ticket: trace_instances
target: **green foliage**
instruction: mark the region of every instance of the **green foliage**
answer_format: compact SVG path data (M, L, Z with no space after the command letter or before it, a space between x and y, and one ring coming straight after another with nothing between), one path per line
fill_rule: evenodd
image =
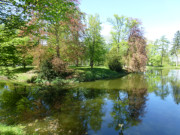
M147 50L148 62L147 64L153 66L160 66L161 64L161 56L159 52L159 46L155 44L152 42L153 43L149 43L147 46Z
M106 51L107 53L106 45L104 40L100 33L102 28L101 27L101 23L98 15L94 16L90 15L92 16L89 16L88 29L86 31L85 43L88 49L87 50L87 55L89 60L90 58L90 65L92 69L93 67L95 62L101 63L100 62L104 61L105 56L104 58Z
M19 30L15 28L10 28L4 24L3 24L1 25L0 26L0 36L1 34L0 41L0 66L5 66L5 67L9 66L24 65L24 68L27 65L32 64L32 56L28 54L28 50L22 49L25 47L29 48L27 47L29 46L25 43L29 41L29 38L27 37L20 37L19 34ZM8 75L9 77L11 73L6 71L9 71L7 70L4 71L9 74ZM5 69L7 69L6 67Z
M168 46L169 48L169 42L165 36L163 36L159 39L158 39L154 42L149 43L147 47L148 64L148 65L155 66L166 66L170 64L170 56Z
M27 80L27 83L33 83L37 80L37 76L32 76L31 78Z
M66 79L61 77L57 77L50 82L54 85L61 85L73 83L78 81L77 80L76 78Z
M52 57L48 58L49 59L43 61L40 66L40 72L38 78L44 80L51 81L57 78L65 78L73 73L73 71L72 70L68 70L67 68L67 64L59 58L55 57Z
M29 111L31 111L30 107L31 109L32 104L30 100L26 97L21 98L16 104L17 106L17 112L19 113L27 111L31 112Z
M171 49L171 55L174 55L176 58L176 66L178 66L178 56L180 52L180 31L177 31L174 36L173 42L172 46L173 45Z
M156 66L161 66L161 56L159 55L153 55L153 56L149 58L149 65Z
M113 28L112 33L111 31L112 39L112 43L118 47L121 45L122 45L121 42L126 41L127 41L129 33L130 33L130 29L135 25L139 23L134 19L131 19L127 17L123 16L119 16L116 14L115 14L113 19L109 18L108 21L112 24Z
M117 72L121 72L123 69L118 57L115 57L109 61L108 65L110 69Z
M18 52L19 61L18 64L23 66L25 69L27 65L31 65L33 62L33 57L31 53L30 54L32 47L33 49L33 45L36 43L31 42L30 37L26 36L22 38L25 40L22 40L22 41L17 44L19 44L16 48ZM34 38L34 42L36 41Z
M95 80L95 76L94 72L90 71L85 72L83 75L81 75L80 81L94 81Z
M139 28L140 22L138 20L123 16L114 15L113 19L108 19L113 28L111 33L112 39L108 49L107 44L101 34L102 27L99 15L90 15L86 26L84 25L85 21L85 14L80 11L78 0L10 0L3 0L0 4L0 66L8 67L9 66L24 66L25 69L27 65L35 64L40 71L37 77L28 78L28 82L45 82L54 81L54 83L62 82L73 74L73 71L67 70L68 65L76 64L76 66L82 65L86 65L90 62L91 69L95 65L104 65L105 60L111 70L121 72L123 68L127 67L129 68L135 65L140 69L145 67L146 61L145 55L139 55L146 52L142 49L146 47L137 47L140 43L135 45L137 40L130 45L128 40L134 28ZM167 64L169 62L168 55L165 54L167 47L163 45L166 41L162 38L156 45L161 48L156 52L156 47L149 48L149 62L152 65L158 65L159 61L163 59L163 57ZM93 80L103 78L107 75L97 74L93 71L84 72L82 80ZM6 70L0 71L9 75L7 76L13 76L8 68L1 68ZM140 28L135 32L141 34ZM154 52L158 54L154 56ZM22 79L26 78L22 75Z
M81 82L91 81L103 79L114 78L116 78L126 74L124 71L123 71L119 73L115 71L113 71L107 68L103 67L95 67L92 69L88 67L81 67L77 68L78 67L74 68L77 69L82 72L78 73L80 74L78 78L77 79Z
M17 37L17 33L16 29L10 29L4 25L0 25L0 53L1 54L0 57L0 66L3 66L14 65L18 63L18 55L16 47L21 40L21 39Z
M117 50L122 57L123 55L123 54L126 50L127 52L127 43L128 37L130 33L130 31L134 26L139 24L139 23L136 19L132 19L124 16L119 16L116 14L115 14L113 19L111 19L109 18L108 20L111 24L113 26L113 30L111 31L112 41L111 39L111 44L112 46L117 48Z
M169 43L168 39L164 36L160 37L162 38L156 40L155 43L155 44L159 46L159 53L161 56L161 66L163 66L164 58L164 57L168 56L168 49Z
M154 42L150 42L147 47L148 64L148 65L155 66L166 66L170 64L170 56L168 46L169 48L169 42L165 36L163 36L159 39L158 39Z
M48 59L48 60L43 61L40 66L40 72L38 76L39 76L39 78L47 80L52 80L52 79L57 77L59 75L53 70L53 66L51 60L52 62L52 59Z
M95 48L94 60L95 64L99 66L100 65L104 65L105 60L107 52L108 52L107 48L107 44L106 44L104 39L102 38L99 42Z
M1 124L0 125L0 134L3 135L23 135L26 133L23 131L23 127L19 126L9 126Z
M180 31L177 31L174 36L173 42L173 46L171 50L172 55L175 54L173 55L178 55L180 48Z
M146 64L146 55L143 55L146 53L144 49L146 47L145 46L142 34L141 36L140 34L142 33L139 26L140 26L141 23L136 19L129 18L124 16L119 16L115 14L113 19L108 19L108 21L112 24L113 28L112 32L111 33L112 39L110 44L112 46L109 54L107 56L112 58L107 58L109 62L108 62L110 66L109 67L113 70L115 70L120 71L122 68L121 64L122 65L128 69L130 71L134 71L136 68L136 72L137 71L144 69ZM134 36L132 42L129 42L130 37L131 37ZM132 34L136 33L137 35L135 36ZM119 60L116 59L118 58Z
M113 47L109 52L106 57L106 66L108 66L110 70L118 72L121 72L123 67L122 65L123 61L122 63L122 58L116 47Z
M1 1L0 6L0 46L0 66L5 66L14 65L19 63L19 56L17 48L18 45L25 40L27 40L23 37L19 37L19 31L23 26L24 28L26 21L24 17L23 19L24 14L22 8L18 6L18 4L19 2L13 0L9 0L7 1Z

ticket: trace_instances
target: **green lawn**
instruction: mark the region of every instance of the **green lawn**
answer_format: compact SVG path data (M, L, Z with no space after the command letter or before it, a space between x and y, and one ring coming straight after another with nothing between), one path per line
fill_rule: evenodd
M120 77L126 75L127 73L123 71L119 73L111 70L108 68L104 66L96 66L92 69L91 70L90 66L84 66L80 67L70 66L69 68L74 70L74 72L70 80L73 79L71 80L81 81L79 82L91 81L104 79L108 79ZM9 71L11 71L11 75L8 79L13 82L27 82L27 80L30 80L33 76L37 76L37 74L33 67L31 66L29 66L25 69L24 69L21 67L14 68L12 67L8 67ZM0 75L0 80L5 80L7 76L4 75L1 70ZM68 78L65 79L63 79L68 81Z
M33 66L27 66L26 69L25 69L21 67L15 67L17 68L12 67L8 67L8 69L10 73L10 74L7 75L7 71L6 70L2 71L4 70L0 70L0 80L10 79L11 81L22 82L27 82L27 80L32 78L32 77L37 75L35 71ZM3 67L1 67L1 69L6 69Z
M108 79L120 77L126 75L127 73L123 71L119 73L111 70L108 68L104 66L96 66L92 69L91 70L90 66L85 66L81 67L69 67L75 70L75 72L79 74L79 81L91 81L104 79Z
M24 135L25 133L23 131L23 127L21 126L8 126L1 124L0 125L0 135Z

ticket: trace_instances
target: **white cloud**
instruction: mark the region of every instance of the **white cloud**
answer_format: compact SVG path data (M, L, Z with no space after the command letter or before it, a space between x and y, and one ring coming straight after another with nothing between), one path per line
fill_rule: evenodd
M159 38L164 35L165 35L171 42L173 38L175 33L179 30L180 30L180 25L172 25L170 26L163 26L150 28L145 30L145 35L148 40L153 40L153 41Z
M102 27L101 33L107 42L109 42L111 38L111 34L110 33L112 29L112 26L110 24L104 23L101 25Z

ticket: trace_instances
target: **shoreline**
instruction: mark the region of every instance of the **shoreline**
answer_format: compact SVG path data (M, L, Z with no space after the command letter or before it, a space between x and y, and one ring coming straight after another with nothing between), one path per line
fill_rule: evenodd
M0 74L0 82L8 82L6 81L13 83L29 85L62 85L60 86L67 85L72 85L77 83L86 82L90 82L98 80L103 80L114 79L122 77L129 74L129 73L124 70L122 72L118 72L112 71L106 67L96 67L92 69L87 66L88 67L85 66L81 67L70 67L69 69L73 70L73 74L65 78L58 77L53 80L49 81L47 80L39 79L39 82L36 82L38 78L37 79L38 73L37 75L37 70L34 69L34 67L27 67L26 69L20 68L22 67L12 68L11 71L14 77L10 77Z

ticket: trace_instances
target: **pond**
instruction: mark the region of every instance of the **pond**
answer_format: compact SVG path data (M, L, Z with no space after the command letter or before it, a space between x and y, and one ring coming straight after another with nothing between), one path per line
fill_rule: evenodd
M24 129L28 135L36 133L39 135L84 135L179 135L180 133L180 75L180 70L150 70L145 73L137 74L130 74L118 79L81 83L72 88L51 87L35 86L27 86L5 82L0 82L0 122L10 125L20 124L26 127Z

